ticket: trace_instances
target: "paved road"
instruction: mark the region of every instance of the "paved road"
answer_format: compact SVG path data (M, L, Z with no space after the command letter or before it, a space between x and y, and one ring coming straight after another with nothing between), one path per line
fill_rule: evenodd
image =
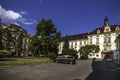
M93 61L93 62L89 60L84 60L86 61L82 60L84 61L79 60L76 65L67 64L53 63L48 63L32 65L24 66L7 67L0 67L0 80L120 80L120 65L116 65L114 62L98 61Z
M89 73L89 76L85 79L88 80L120 80L120 65L117 64L113 62L101 61L94 61L96 62L92 62L92 67L93 71L92 71L90 75Z
M24 66L7 67L0 67L0 80L85 80L87 77L92 71L91 65L91 61L87 60L88 61L79 61L81 60L77 61L76 65L67 64L55 63L47 63L34 65Z

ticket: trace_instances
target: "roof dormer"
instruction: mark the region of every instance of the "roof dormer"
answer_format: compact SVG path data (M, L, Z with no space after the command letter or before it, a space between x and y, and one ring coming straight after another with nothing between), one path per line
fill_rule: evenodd
M98 28L97 33L98 34L100 34L100 30Z
M118 26L115 28L115 31L119 31L120 30Z

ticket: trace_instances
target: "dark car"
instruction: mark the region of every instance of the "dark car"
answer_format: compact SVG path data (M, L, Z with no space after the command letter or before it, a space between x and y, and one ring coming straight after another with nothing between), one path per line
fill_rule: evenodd
M113 62L115 61L111 58L107 58L106 61L109 62Z
M75 60L74 56L68 55L61 55L63 56L59 56L56 58L54 60L55 63L64 63L75 64L76 62L76 58Z

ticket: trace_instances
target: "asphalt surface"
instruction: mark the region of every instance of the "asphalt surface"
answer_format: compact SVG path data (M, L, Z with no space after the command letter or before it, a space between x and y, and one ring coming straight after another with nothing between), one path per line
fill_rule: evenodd
M91 61L87 60L88 61L79 61L81 60L77 61L75 65L68 64L56 63L48 63L33 65L23 66L7 67L0 67L0 80L85 80L88 75L92 72L91 65Z
M16 66L12 67L14 66L9 67L11 66L5 67L6 66L2 67L1 65L0 70L0 80L120 80L120 65L115 64L114 62L100 61L93 61L93 62L89 60L78 60L76 63L76 65L67 64L57 63L48 63L32 65L22 66Z

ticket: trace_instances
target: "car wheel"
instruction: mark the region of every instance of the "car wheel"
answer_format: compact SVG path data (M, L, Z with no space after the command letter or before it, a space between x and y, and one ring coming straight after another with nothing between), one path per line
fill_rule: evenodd
M70 60L70 64L73 64L72 60L71 62Z
M58 63L58 60L56 60L55 63Z

